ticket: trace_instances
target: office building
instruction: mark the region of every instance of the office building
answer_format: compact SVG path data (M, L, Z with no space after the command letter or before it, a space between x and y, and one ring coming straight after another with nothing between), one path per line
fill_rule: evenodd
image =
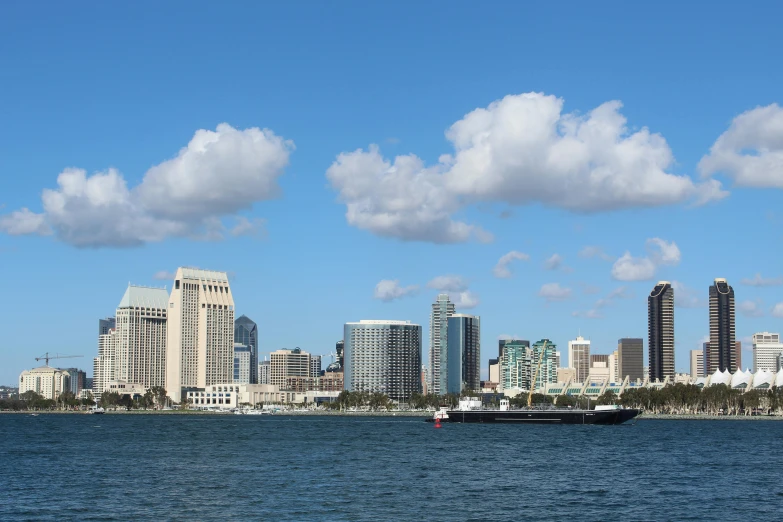
M779 333L761 332L753 335L752 339L753 365L753 373L761 371L777 371L777 360L780 354L783 353L783 343L781 343Z
M287 386L287 378L296 377L308 378L318 376L312 374L311 357L309 353L303 351L298 347L292 350L290 349L282 349L275 351L270 354L270 384L277 386L283 389Z
M692 379L696 379L705 376L704 367L704 363L703 350L691 350L690 355L690 375Z
M249 348L250 352L250 367L251 371L249 384L259 384L258 373L258 328L256 323L246 316L242 315L234 321L234 343L239 343Z
M590 370L588 380L590 382L617 382L616 356L613 354L590 354Z
M365 391L386 393L392 400L404 402L408 400L411 394L421 392L420 372L422 363L421 358L421 345L422 327L409 321L363 320L344 324L345 349L344 384L347 391Z
M64 392L70 390L70 375L67 371L47 366L22 371L19 378L19 388L18 392L20 396L31 390L45 399L55 400Z
M251 376L252 354L252 348L240 343L234 343L234 354L233 383L238 384L253 384L250 382Z
M448 294L439 294L435 303L433 303L430 318L430 341L429 362L431 377L430 392L438 395L446 393L447 385L447 366L448 318L455 313L455 306L449 299Z
M741 341L735 341L735 344L734 355L737 367L737 369L741 369L742 367L742 356L741 358L742 350L742 346Z
M618 340L617 358L618 376L618 381L623 381L627 376L632 383L644 378L643 365L643 338L622 338Z
M464 390L478 391L480 387L480 318L476 316L456 313L448 318L447 355L447 393L454 393L459 394Z
M713 285L709 289L709 318L710 334L709 349L705 363L707 373L710 374L717 370L722 371L727 370L732 373L736 371L738 367L736 352L735 325L735 313L734 292L732 287L728 285L726 279L716 278Z
M531 371L532 351L529 346L529 342L518 340L509 340L502 346L502 352L499 364L499 390L507 391L512 390L529 390L532 376Z
M648 338L649 379L662 381L667 377L673 378L675 373L674 366L674 291L670 283L666 281L661 281L654 287L648 298Z
M167 315L169 293L165 289L129 285L124 294L117 308L113 362L114 370L112 377L103 382L118 381L140 384L148 388L155 386L165 387L166 371Z
M575 377L578 382L586 382L590 369L590 340L585 340L582 336L578 336L576 340L569 341L568 348L569 366L575 370Z
M271 361L266 360L259 362L258 371L259 384L271 384Z
M67 368L63 371L67 371L70 377L69 381L69 390L78 398L82 390L86 388L87 382L86 372L80 369L74 368Z
M322 369L322 357L319 355L310 355L310 375L313 377L317 377L321 375Z
M166 370L166 388L174 403L180 403L182 388L204 388L215 383L231 382L233 378L234 346L234 302L226 273L181 267L177 270L169 301Z

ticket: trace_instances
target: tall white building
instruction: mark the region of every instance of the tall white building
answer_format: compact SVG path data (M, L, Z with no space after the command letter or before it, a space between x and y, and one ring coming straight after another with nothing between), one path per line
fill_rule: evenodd
M116 321L114 349L114 375L103 383L115 380L140 384L148 389L154 386L165 386L166 367L167 317L168 292L164 289L129 285L116 311Z
M168 317L166 371L166 390L174 402L180 402L182 388L204 388L212 384L232 382L234 361L234 302L226 273L181 267L177 271L169 300Z
M585 340L582 336L578 336L576 340L569 341L568 346L568 351L569 367L573 368L575 372L575 380L578 382L586 382L590 371L590 340Z
M19 379L19 396L31 390L40 395L45 399L55 400L65 391L69 390L70 386L70 375L67 371L47 366L41 367L21 372Z
M234 343L234 356L233 383L238 384L251 384L252 349L248 346L240 343Z
M93 362L93 394L97 400L102 394L108 383L115 380L115 358L117 339L118 341L116 326L112 326L107 329L104 329L105 333L99 334L98 345L98 355Z
M780 342L780 333L761 332L754 334L752 338L753 344L753 361L754 373L763 370L772 372L777 371L777 358L783 351L783 343Z
M258 384L271 384L271 361L265 360L258 363L258 377L259 381Z
M446 393L447 385L447 377L448 320L455 312L455 305L449 299L448 294L439 294L436 302L432 304L430 320L430 339L429 362L431 382L429 392L438 395Z
M312 374L313 366L311 363L311 355L297 347L293 350L287 349L281 349L270 353L270 384L283 388L286 387L288 378L295 377L307 378L317 376Z

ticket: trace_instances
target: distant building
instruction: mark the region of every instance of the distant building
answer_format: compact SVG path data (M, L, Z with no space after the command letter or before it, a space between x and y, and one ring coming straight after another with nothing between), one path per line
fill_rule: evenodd
M576 383L575 376L575 372L573 368L568 368L558 367L557 372L557 382L565 383L569 381L575 381Z
M761 332L753 335L752 339L753 363L753 372L764 371L777 371L777 360L780 354L783 353L783 343L781 343L779 333Z
M339 364L339 368L342 370L344 367L344 340L336 342L336 359Z
M734 289L727 283L726 279L716 278L713 285L709 287L709 302L710 332L709 351L705 360L706 372L710 374L717 370L722 371L727 370L732 373L738 369L738 363L736 353Z
M630 381L634 382L638 380L644 379L643 362L643 338L620 338L618 342L617 356L618 380L621 381L628 377Z
M690 355L690 376L694 379L705 376L704 365L703 350L691 350Z
M666 281L660 281L652 290L648 299L648 333L649 379L662 381L667 377L674 378L674 291L670 283Z
M104 334L99 335L98 342L98 357L94 358L93 363L93 393L96 398L99 398L107 383L115 379L115 350L117 342L117 332L116 328L111 328Z
M592 354L590 357L590 369L588 381L592 382L617 382L616 359L614 354Z
M32 391L46 399L55 400L64 392L70 390L70 375L67 371L47 366L41 367L21 372L19 379L19 394L22 395L28 391Z
M233 382L237 384L251 384L252 350L249 346L239 343L234 343L234 359Z
M738 370L739 369L741 369L742 365L742 356L741 358L742 350L742 346L741 341L735 341L734 352L734 354Z
M516 389L529 390L532 377L531 372L532 351L528 342L510 340L503 344L502 352L502 356L499 362L499 384L498 388L501 390L512 390Z
M407 321L364 320L344 324L345 351L344 386L347 391L367 391L384 393L393 400L403 402L408 400L412 393L421 393L421 326Z
M431 375L430 389L433 394L440 395L446 393L447 385L447 368L448 318L455 313L455 305L450 300L448 294L439 294L436 301L432 306L430 318L430 342L429 363Z
M322 369L322 357L319 355L310 355L310 375L313 377L317 377L321 375Z
M99 319L99 328L98 335L104 335L108 334L110 330L116 327L116 317L109 317L105 319Z
M82 389L85 389L87 386L87 379L86 372L80 369L74 368L66 368L65 371L69 372L70 378L70 384L69 389L74 395L74 396L78 397Z
M250 365L251 371L249 384L257 384L259 380L257 372L258 370L258 328L257 324L245 315L242 315L234 321L234 343L238 343L248 347L250 352Z
M447 345L447 392L459 394L464 390L478 391L480 387L480 318L477 316L454 313L447 321L448 328Z
M537 389L544 386L548 383L553 383L557 382L557 373L556 356L557 346L548 339L543 339L531 345L531 384ZM538 375L536 377L536 368L539 368ZM539 367L539 358L543 359Z
M582 336L578 336L576 340L569 341L568 348L569 366L575 370L575 377L578 382L586 382L590 371L590 340L585 340Z
M429 383L428 374L428 370L426 366L422 364L421 373L421 378L422 392L420 392L424 395L428 395L428 381Z
M271 362L267 360L259 362L258 368L259 384L271 384Z
M521 345L525 346L529 348L530 346L530 340L512 339L500 339L498 342L498 361L502 360L503 352L503 348L506 343L514 342L517 346Z
M498 359L490 359L488 366L488 374L490 382L499 383L500 381L500 365Z
M310 354L297 347L293 350L287 349L283 349L275 351L270 354L270 384L277 386L284 390L287 383L287 379L293 377L303 377L305 378L314 377L311 372Z

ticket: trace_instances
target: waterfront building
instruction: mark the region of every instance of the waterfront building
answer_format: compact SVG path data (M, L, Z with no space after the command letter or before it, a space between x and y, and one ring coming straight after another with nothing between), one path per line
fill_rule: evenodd
M45 399L55 400L64 392L70 390L70 375L67 371L47 366L22 371L19 378L19 396L31 390Z
M754 372L765 370L768 371L777 371L778 358L783 351L783 343L780 342L780 333L761 332L753 335L752 340L753 364Z
M412 393L421 393L420 371L421 365L421 344L422 326L406 321L372 320L345 323L344 330L345 349L344 386L347 391L365 391L386 393L392 400L403 402L407 401Z
M673 378L675 373L674 366L674 291L670 282L660 281L653 289L648 298L648 338L649 378L661 381L668 377Z
M459 394L466 389L476 391L480 389L480 318L476 316L456 313L448 318L447 326L448 330L447 343L447 385L446 392Z
M78 398L82 389L86 388L87 381L86 372L80 369L74 368L66 368L65 371L69 372L70 378L70 384L69 389L74 395Z
M529 342L512 340L508 340L503 346L500 362L499 375L499 389L504 391L517 390L529 390L531 378L531 366L532 354L529 346Z
M130 399L136 399L144 396L148 389L148 387L141 383L132 383L120 380L106 382L104 393L116 393L122 396L126 395L132 398Z
M139 383L148 388L155 386L165 386L166 370L166 355L168 292L164 289L129 285L124 294L116 310L116 322L113 360L114 371L110 378L103 382L116 381Z
M294 405L314 405L335 401L339 395L340 391L300 391L282 390L275 385L220 383L203 388L186 390L186 399L193 409L216 410L229 410L237 408L264 406L265 409Z
M705 376L704 367L704 356L703 350L691 350L690 355L690 375L692 379Z
M166 370L166 389L174 402L180 402L182 388L203 388L214 383L231 382L233 377L234 341L234 302L227 273L181 267L177 270L169 301Z
M590 357L590 370L588 380L591 382L617 382L616 360L614 354L592 354Z
M259 380L258 384L271 384L271 361L266 360L259 362L258 369L258 374Z
M557 373L556 356L557 346L548 339L543 339L531 345L531 377L532 385L536 388L542 387L547 383L554 383L557 379ZM540 358L544 358L542 359L537 377L536 374L536 368L538 367Z
M716 278L713 285L709 289L709 314L710 336L709 347L705 363L706 371L709 375L716 370L734 372L738 369L736 352L734 291L724 278Z
M250 385L259 383L258 370L258 329L257 324L245 315L242 315L234 321L234 343L239 343L249 348L250 354L250 363L251 372L249 381Z
M115 380L115 348L118 340L116 327L108 329L107 333L99 335L98 342L98 357L94 358L93 363L93 393L96 398L99 398L105 387L107 382Z
M239 384L251 384L252 350L249 346L239 343L234 343L234 359L233 382Z
M270 366L270 384L280 387L281 389L285 388L288 378L295 377L300 377L305 378L318 376L312 374L312 366L310 361L311 357L309 353L303 351L298 347L292 350L290 349L282 349L275 351L270 354L271 359Z
M322 359L321 355L310 355L310 375L313 377L317 377L321 375L322 369Z
M590 340L585 340L582 336L578 336L576 340L569 341L568 346L568 350L569 366L575 370L576 380L579 382L586 382L590 369Z
M439 395L445 393L447 388L447 365L448 325L448 318L455 313L455 305L450 300L448 294L439 294L435 303L432 303L430 319L430 340L429 363L431 375L430 392Z

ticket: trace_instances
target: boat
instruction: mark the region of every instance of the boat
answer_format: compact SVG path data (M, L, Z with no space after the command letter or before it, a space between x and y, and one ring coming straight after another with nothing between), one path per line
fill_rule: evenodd
M443 408L427 421L431 422L472 423L546 424L582 424L615 425L626 423L639 415L641 410L636 409L624 408L618 405L606 405L598 406L594 409L582 409L560 408L550 405L511 409L509 399L501 399L499 409L491 409L483 407L480 399L473 397L460 398L458 409L451 410Z
M96 408L92 408L90 411L91 414L104 414L105 412L104 408L100 407L94 407Z

